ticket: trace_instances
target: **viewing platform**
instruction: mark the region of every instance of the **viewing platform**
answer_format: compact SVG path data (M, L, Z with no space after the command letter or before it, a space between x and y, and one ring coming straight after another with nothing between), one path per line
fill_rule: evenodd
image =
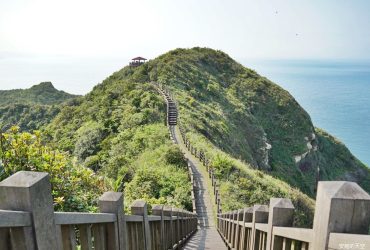
M129 66L134 67L140 66L140 65L144 64L147 59L142 57L136 57L132 59L130 60L132 60L129 64Z

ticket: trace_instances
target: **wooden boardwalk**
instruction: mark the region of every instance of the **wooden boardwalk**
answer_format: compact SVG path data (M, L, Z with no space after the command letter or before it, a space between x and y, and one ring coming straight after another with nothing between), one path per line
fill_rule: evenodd
M198 230L190 239L182 249L189 250L200 250L205 249L220 250L224 250L228 249L223 241L216 228L216 223L215 225L216 218L212 204L213 202L209 190L207 180L201 170L201 166L197 159L189 152L180 138L178 129L174 126L169 126L174 140L179 146L184 153L189 162L194 174L195 190L194 189L196 204L196 210L198 218Z

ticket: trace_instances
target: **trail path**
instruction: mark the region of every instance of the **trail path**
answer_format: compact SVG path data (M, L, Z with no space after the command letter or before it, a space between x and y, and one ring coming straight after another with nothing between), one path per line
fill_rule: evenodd
M226 250L227 248L216 228L215 221L215 215L212 204L213 204L212 198L210 194L206 177L201 170L201 166L198 160L192 155L190 153L180 138L178 128L175 126L170 126L171 133L175 141L179 146L184 153L189 162L194 174L195 189L194 190L195 196L196 210L199 224L197 232L193 235L183 248L183 249L188 250L200 250L204 249L221 250Z

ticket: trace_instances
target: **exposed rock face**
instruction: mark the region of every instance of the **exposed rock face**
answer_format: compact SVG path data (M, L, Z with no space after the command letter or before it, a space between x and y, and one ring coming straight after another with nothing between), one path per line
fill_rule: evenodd
M271 166L269 164L269 151L271 150L272 146L272 145L267 142L266 132L261 140L263 141L265 146L262 149L261 147L262 157L261 156L262 160L261 162L262 164L262 169L271 170Z
M296 164L298 163L308 155L309 153L317 151L318 147L316 139L316 137L315 133L312 133L310 136L304 137L304 139L307 143L306 142L307 150L308 151L306 151L300 155L295 155L293 158Z

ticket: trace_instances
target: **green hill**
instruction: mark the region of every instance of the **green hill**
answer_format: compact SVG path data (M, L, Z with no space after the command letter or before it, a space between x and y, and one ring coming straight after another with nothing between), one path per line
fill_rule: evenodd
M148 200L150 204L162 203L191 208L190 186L187 176L186 165L178 147L174 146L168 137L168 131L164 124L165 114L165 102L153 86L152 81L162 83L170 89L178 102L180 113L180 121L186 131L187 136L198 149L203 149L211 160L217 176L221 181L222 206L224 210L234 209L257 203L266 203L270 197L290 197L298 209L297 224L309 225L312 214L314 193L316 173L319 167L321 180L353 180L370 192L370 171L350 153L344 145L325 132L314 127L309 116L299 105L289 93L270 81L236 62L223 52L204 48L173 50L136 68L126 67L113 74L96 87L86 96L76 99L69 105L64 105L53 120L43 128L43 133L50 137L50 146L69 153L73 162L92 169L99 175L103 175L110 179L117 190L124 190L127 204L135 199L142 198Z
M138 68L126 67L115 73L98 85L88 94L81 99L79 104L64 107L52 122L46 128L44 132L51 136L53 144L61 150L69 152L75 161L96 171L100 175L104 175L113 180L118 188L125 187L125 196L128 202L140 198L148 200L150 204L160 201L164 203L190 208L191 202L189 193L190 188L184 161L177 147L172 144L168 137L168 129L164 126L165 112L165 104L163 98L149 81L161 79L154 78L155 71L148 68L155 63L162 63L162 57ZM227 188L222 189L230 193L230 198L224 205L224 209L243 206L251 202L265 202L272 196L278 196L291 197L298 206L301 213L309 216L312 212L312 200L287 184L266 175L247 164L237 163L244 175L232 176L244 183L248 176L253 179L259 189L260 197L256 191L253 200L246 197L247 193L232 195ZM207 140L210 146L209 153L217 156L221 153L215 147L212 141ZM202 135L194 129L194 135ZM248 192L255 191L253 186ZM237 196L244 196L237 201ZM163 68L167 67L164 61ZM168 74L169 79L173 76ZM217 120L211 121L217 123Z
M157 81L169 87L175 95L180 107L181 120L189 134L194 133L197 137L204 138L212 145L249 164L253 167L285 181L309 195L314 196L316 174L319 167L321 180L349 180L358 182L365 190L370 191L370 169L355 158L343 144L325 132L314 127L310 118L306 112L288 92L264 77L236 62L223 52L204 48L194 48L189 50L183 49L173 50L151 61L135 71L133 75L141 71L140 78L144 81Z
M3 90L0 90L0 107L3 107L7 105L20 104L29 104L48 105L59 104L73 98L78 97L75 95L69 94L63 91L55 89L51 82L42 82L41 84L35 85L28 89Z
M30 131L38 129L47 124L59 113L61 104L69 101L68 105L72 103L77 96L55 89L51 82L44 82L27 89L5 90L0 90L0 129L4 131L8 130L11 126L16 125L20 127L22 131Z
M163 98L157 93L152 84L148 83L139 83L129 78L125 78L118 74L114 74L95 87L92 91L82 98L80 103L76 105L65 106L52 122L47 127L44 132L50 135L52 139L51 143L60 149L69 152L76 163L92 169L100 175L104 175L114 183L116 190L122 190L125 186L125 199L127 204L137 199L145 199L151 204L167 204L190 209L192 205L190 194L191 186L188 179L186 163L178 148L173 145L168 135L168 130L163 122L165 117L165 104Z

